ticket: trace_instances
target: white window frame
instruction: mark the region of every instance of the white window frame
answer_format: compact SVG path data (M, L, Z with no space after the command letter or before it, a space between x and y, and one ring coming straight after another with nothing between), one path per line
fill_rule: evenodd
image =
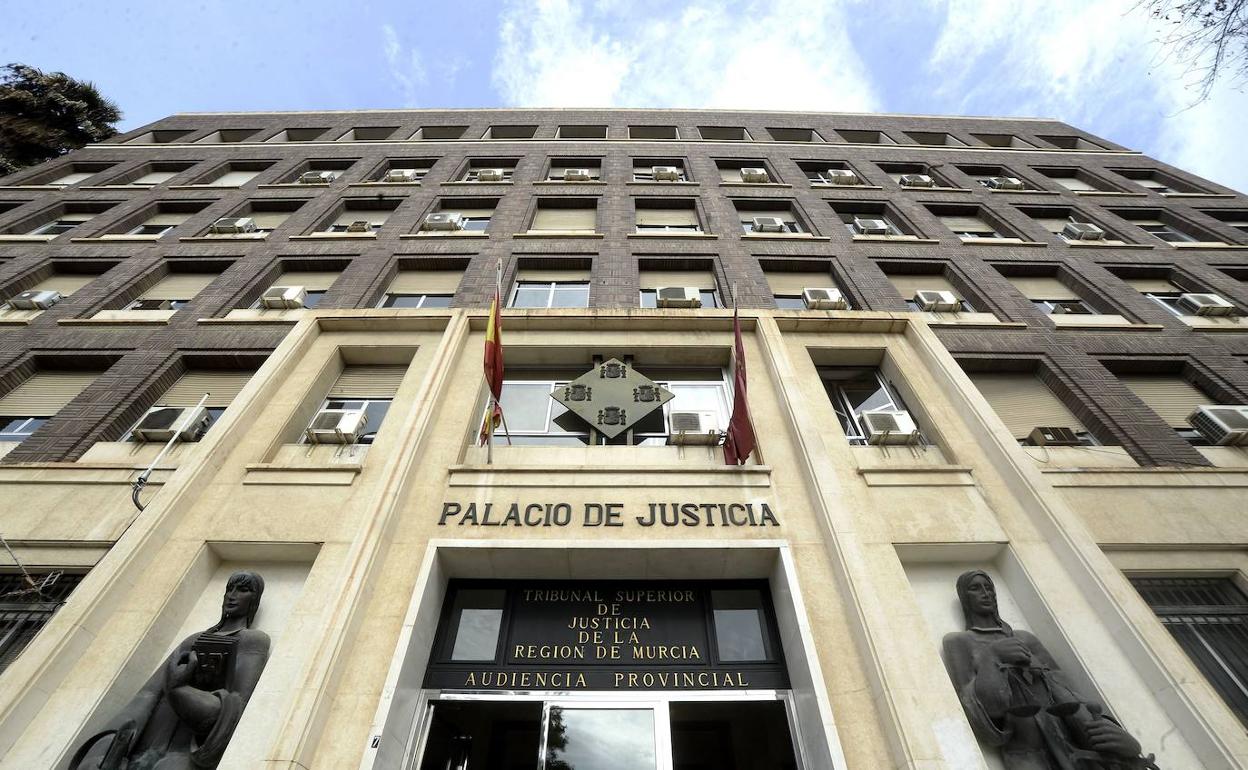
M591 284L590 279L563 281L537 281L520 279L514 282L507 304L507 308L516 308L515 301L521 288L532 288L539 287L544 284L547 286L547 297L545 306L524 306L520 309L533 309L552 308L552 304L557 288L561 286L567 287L574 286L584 286L586 291L585 300L586 304L575 307L588 307Z

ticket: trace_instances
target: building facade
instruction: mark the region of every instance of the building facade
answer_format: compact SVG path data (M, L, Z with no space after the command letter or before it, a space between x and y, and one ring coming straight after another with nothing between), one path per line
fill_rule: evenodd
M1000 634L1043 646L1044 670L1026 681L1058 681L1104 711L1165 768L1248 767L1248 447L1248 345L1248 198L1056 120L653 110L413 111L179 114L0 180L0 484L0 579L0 768L71 767L74 752L135 707L137 692L168 699L180 650L228 662L219 705L189 745L229 768L1009 768L1024 707L993 716L1001 737L979 723L955 652L973 613L959 602L958 577L978 569L993 580ZM745 465L725 466L719 443L733 407L733 306L739 309L757 448ZM477 441L487 403L481 362L490 301L501 279L504 424L489 449ZM247 631L212 625L237 570L261 574L264 596ZM258 679L239 685L248 634L269 639Z

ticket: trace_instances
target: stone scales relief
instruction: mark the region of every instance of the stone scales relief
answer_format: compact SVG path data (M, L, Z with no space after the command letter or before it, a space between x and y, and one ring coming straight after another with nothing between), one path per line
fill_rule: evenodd
M425 685L430 689L568 691L785 689L788 680L764 584L750 582L728 584L680 581L646 582L530 582L462 581L453 585ZM480 610L463 608L456 594L497 592L494 622L486 624ZM461 634L488 634L488 643L475 647L477 660L468 660Z

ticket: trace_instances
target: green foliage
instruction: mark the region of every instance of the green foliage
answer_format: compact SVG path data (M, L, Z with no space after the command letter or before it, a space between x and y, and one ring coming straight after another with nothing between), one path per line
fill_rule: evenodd
M61 72L46 73L34 67L13 63L0 70L3 74L0 84L0 176L49 160L90 143L101 141L117 134L116 123L123 117L118 107L102 95L92 83L75 79Z

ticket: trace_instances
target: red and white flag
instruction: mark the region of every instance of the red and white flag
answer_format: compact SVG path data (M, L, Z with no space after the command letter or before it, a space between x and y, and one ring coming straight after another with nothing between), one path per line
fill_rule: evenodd
M746 362L738 313L734 306L733 328L734 332L734 396L732 414L726 434L724 449L725 465L742 465L756 449L756 437L750 420L747 395L747 381Z

